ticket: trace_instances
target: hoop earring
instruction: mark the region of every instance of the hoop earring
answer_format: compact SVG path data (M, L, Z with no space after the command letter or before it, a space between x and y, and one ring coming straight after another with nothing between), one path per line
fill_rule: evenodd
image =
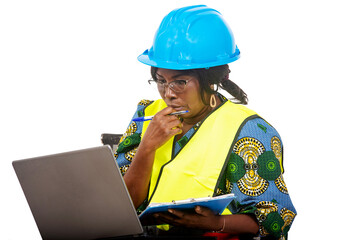
M216 107L216 103L217 105L215 94L212 94L210 98L210 105L212 108Z

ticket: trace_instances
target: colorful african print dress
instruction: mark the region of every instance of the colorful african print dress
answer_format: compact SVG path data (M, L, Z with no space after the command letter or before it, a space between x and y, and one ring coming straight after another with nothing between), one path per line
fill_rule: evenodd
M228 207L232 214L251 214L256 217L260 228L259 236L263 237L267 236L271 236L277 239L287 239L287 234L296 215L296 211L291 201L283 176L284 171L283 166L283 150L281 138L275 129L264 120L258 116L247 120L240 130L238 137L235 141L231 154L223 173L220 178L218 187L215 191L215 195L234 193L236 198ZM125 174L131 163L141 139L142 127L143 122L136 122L132 121L120 141L115 157L122 173ZM174 148L175 154L181 150L187 143L190 144L191 137L201 127L201 121L195 125L179 140L175 144ZM153 102L143 99L138 105L137 110L133 117L143 116L145 108ZM227 99L220 95L222 101L228 101ZM140 210L146 206L145 202ZM234 132L239 129L233 129Z

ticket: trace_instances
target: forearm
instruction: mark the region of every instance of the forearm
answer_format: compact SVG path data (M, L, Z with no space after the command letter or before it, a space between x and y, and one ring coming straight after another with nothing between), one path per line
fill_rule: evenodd
M130 194L135 207L139 207L145 199L146 199L150 180L155 153L155 150L148 148L143 142L139 146L135 156L132 161L131 165L124 176L124 180L126 184L128 190Z
M254 217L249 216L251 215L243 214L236 214L232 215L223 215L219 216L221 225L216 229L213 230L220 230L223 232L237 234L245 234L243 233L257 234L259 230L259 226L257 222Z
M169 140L171 137L182 132L182 124L178 117L173 115L167 115L175 110L169 107L168 106L156 114L152 120L143 136L134 158L124 177L125 182L130 193L133 202L136 208L140 206L147 196L148 189L152 171L156 150Z

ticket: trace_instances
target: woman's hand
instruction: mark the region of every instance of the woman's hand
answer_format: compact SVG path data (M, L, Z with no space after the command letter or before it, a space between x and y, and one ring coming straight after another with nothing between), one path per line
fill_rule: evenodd
M222 229L224 223L223 216L216 215L209 209L205 207L195 206L194 212L190 212L171 209L168 209L169 213L157 213L153 216L160 221L172 225L177 226L181 226L189 228L203 229L213 231L217 231Z
M165 223L176 226L181 226L191 228L202 229L212 231L222 231L227 233L238 234L257 234L259 230L259 226L254 216L245 214L223 215L215 215L210 209L203 207L198 206L191 212L182 211L171 209L170 208L169 213L157 213L152 215L157 219L158 223Z
M170 107L166 107L155 115L151 121L141 141L142 145L146 144L146 148L156 150L169 140L173 136L181 133L183 125L177 116L173 115L167 115L175 111Z

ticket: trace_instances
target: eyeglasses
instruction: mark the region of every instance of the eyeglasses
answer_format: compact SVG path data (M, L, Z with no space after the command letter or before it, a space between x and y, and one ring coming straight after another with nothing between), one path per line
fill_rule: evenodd
M159 91L164 91L166 87L168 87L173 91L177 93L180 93L184 91L186 86L189 81L190 80L175 80L169 83L163 80L155 80L152 79L148 80L149 85L153 85L157 84L157 87Z

